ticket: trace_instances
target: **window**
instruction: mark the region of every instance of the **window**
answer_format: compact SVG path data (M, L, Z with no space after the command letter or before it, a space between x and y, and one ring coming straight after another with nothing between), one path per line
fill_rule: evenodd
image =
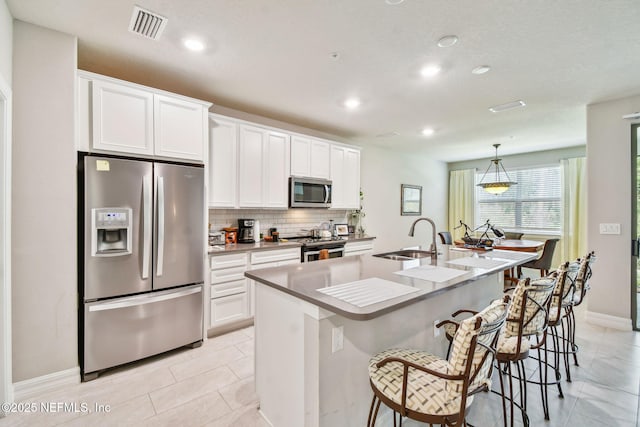
M483 224L488 220L494 226L505 229L535 232L560 232L562 219L561 212L561 173L560 166L547 166L509 171L509 176L518 183L500 195L493 195L486 192L480 187L476 187L476 227ZM484 171L476 173L476 183L479 183Z

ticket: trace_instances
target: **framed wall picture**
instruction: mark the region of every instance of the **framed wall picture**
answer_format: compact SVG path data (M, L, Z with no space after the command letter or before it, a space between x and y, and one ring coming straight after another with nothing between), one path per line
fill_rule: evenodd
M421 215L422 207L422 186L411 185L405 184L401 184L401 215L405 216L412 215Z

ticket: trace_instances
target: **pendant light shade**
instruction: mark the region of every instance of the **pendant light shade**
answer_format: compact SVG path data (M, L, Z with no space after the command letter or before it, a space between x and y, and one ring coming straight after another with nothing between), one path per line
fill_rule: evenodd
M513 185L518 184L511 180L501 162L502 159L498 158L497 150L500 144L493 144L496 151L495 158L491 160L490 164L482 177L478 186L483 188L487 192L491 194L501 194L508 190Z

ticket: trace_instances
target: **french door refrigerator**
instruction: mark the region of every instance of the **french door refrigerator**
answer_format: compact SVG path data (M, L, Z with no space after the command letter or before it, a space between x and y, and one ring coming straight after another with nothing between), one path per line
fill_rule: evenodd
M79 241L79 356L83 381L95 379L102 370L187 345L198 346L202 344L203 326L204 237L204 167L85 154L79 156L78 204Z

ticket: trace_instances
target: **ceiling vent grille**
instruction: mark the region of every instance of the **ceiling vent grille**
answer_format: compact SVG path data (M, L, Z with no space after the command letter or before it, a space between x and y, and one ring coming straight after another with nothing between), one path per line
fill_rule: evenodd
M135 5L129 26L129 31L153 40L158 40L160 37L167 23L167 18L150 11L143 9Z

